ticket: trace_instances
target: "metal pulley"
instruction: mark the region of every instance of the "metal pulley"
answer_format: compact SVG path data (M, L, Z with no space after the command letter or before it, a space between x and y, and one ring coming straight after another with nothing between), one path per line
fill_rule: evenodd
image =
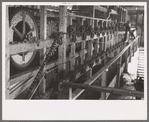
M94 34L93 30L90 34L91 38L95 37L94 36Z
M89 25L88 29L88 33L91 37L92 39L94 36L94 30L91 25L90 27Z
M99 27L95 27L94 30L96 34L98 34L100 30Z
M98 25L100 31L102 31L103 27L102 29L102 20L99 20Z
M89 26L88 29L89 32L92 32L93 30L92 26Z
M62 37L63 35L60 31L58 34L57 43L58 45L62 45L63 43Z
M77 30L76 29L75 25L69 25L67 28L67 32L72 34L73 33Z
M82 25L82 27L81 25L79 29L81 33L85 33L86 29L85 31L85 26Z
M82 36L82 40L86 40L86 36L87 37L85 33L83 33Z
M83 25L85 28L86 31L88 27L89 26L87 22L88 21L84 21Z
M60 32L53 32L51 35L54 40L56 43L56 44L61 45L62 45L63 41L62 38L63 34Z
M106 26L106 21L104 21L103 24L103 29L106 30L107 29Z

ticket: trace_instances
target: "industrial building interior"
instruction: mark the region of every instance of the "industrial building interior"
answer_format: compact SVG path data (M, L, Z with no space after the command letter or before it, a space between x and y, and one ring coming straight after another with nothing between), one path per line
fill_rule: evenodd
M35 100L58 100L62 99L69 100L144 100L144 21L144 5L137 6L133 5L124 6L122 5L102 5L97 5L6 5L6 19L5 64L5 98L16 100L20 99Z

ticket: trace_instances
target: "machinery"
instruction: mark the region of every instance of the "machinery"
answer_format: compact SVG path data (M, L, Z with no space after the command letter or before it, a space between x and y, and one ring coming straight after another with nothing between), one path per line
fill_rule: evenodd
M76 89L67 88L63 87L63 83L86 83L85 81L97 74L99 70L103 70L102 68L122 51L127 46L124 42L128 39L125 35L125 24L127 17L127 13L124 7L118 6L102 6L68 6L67 7L61 6L8 6L9 14L9 40L10 50L12 49L12 52L10 51L10 71L9 98L14 99L68 99L68 96L74 92L75 95L78 90ZM113 60L113 63L109 64L106 71L109 76L106 84L102 83L106 79L102 76L99 79L103 80L97 85L105 86L109 86L112 82L112 87L119 86L118 81L120 74L116 74L119 72L122 73L126 66L126 59L131 49L129 44L127 53L123 52L116 60ZM109 95L101 92L98 97L104 99ZM120 69L116 69L116 63L120 63L119 68ZM138 43L137 37L134 45L135 47ZM82 98L87 99L84 95ZM102 71L102 75L106 75ZM82 93L82 91L77 94ZM16 46L20 45L20 47ZM88 84L92 84L92 82Z

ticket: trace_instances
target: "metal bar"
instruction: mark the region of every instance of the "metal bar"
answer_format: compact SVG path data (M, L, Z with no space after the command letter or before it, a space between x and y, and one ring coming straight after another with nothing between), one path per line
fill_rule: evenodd
M82 89L88 90L92 91L105 92L116 94L122 95L135 96L143 98L144 96L144 92L129 90L116 88L101 86L96 86L94 85L90 86L86 84L71 83L63 83L62 87L63 86L64 87L68 87Z

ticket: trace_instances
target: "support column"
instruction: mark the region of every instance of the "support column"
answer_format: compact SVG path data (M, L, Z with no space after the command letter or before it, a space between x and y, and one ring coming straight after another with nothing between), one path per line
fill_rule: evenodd
M47 7L45 6L41 6L40 9L40 31L41 29L40 34L40 38L41 40L45 40L47 37L47 30L46 32L47 28ZM45 91L46 89L46 81L44 78L39 87L39 93L42 93L40 94L47 92ZM42 49L40 51L40 66L42 64L44 57L44 53L46 52L46 48ZM44 68L43 72L44 74L45 70Z
M106 86L106 82L107 78L105 77L107 77L107 73L106 68L105 70L102 74L101 79L102 77L101 86ZM106 92L101 92L101 96L100 100L105 100L106 98Z
M5 38L6 38L5 45L5 99L9 99L9 87L10 81L9 83L10 77L10 61L9 46L9 17L8 8L8 4L6 7L6 30L5 35L6 33Z
M63 63L63 65L60 65L58 69L59 72L63 70L66 70L66 64L63 62L66 62L66 43L67 39L66 38L66 34L63 34L63 35L62 39L63 43L60 47L59 45L58 52L58 57L59 57L58 61L60 64ZM60 19L59 24L59 32L63 32L66 33L67 31L67 6L60 6L59 9L60 13L59 14L59 21ZM68 99L69 97L69 93L68 89L61 89L63 90L59 93L58 98L61 99Z
M104 69L106 70L102 73L101 80L102 78L101 82L101 86L106 86L107 84L107 73L108 69ZM101 96L100 100L105 100L106 98L106 92L101 92ZM104 59L103 57L104 63L105 66L107 61L106 59L106 55L104 53Z

